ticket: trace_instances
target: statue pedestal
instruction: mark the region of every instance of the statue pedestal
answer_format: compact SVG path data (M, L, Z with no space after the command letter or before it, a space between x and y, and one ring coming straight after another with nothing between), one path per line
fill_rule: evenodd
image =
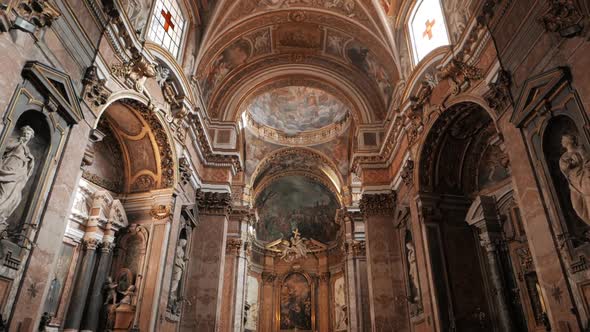
M123 331L127 332L133 326L133 322L135 313L135 306L127 304L120 304L115 310L115 322L113 331Z

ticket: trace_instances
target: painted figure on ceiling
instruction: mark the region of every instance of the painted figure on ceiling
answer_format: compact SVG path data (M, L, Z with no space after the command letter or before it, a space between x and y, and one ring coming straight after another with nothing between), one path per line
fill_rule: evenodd
M8 144L2 158L2 163L0 167L0 230L4 230L7 226L7 220L17 207L22 199L22 192L25 185L32 174L34 167L34 157L26 144L34 137L34 130L29 126L25 126L21 128L21 134L17 141Z

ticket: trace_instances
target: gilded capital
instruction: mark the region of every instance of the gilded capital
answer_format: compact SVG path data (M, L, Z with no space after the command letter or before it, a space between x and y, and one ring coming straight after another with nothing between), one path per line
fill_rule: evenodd
M363 194L360 203L360 209L364 216L387 215L392 215L394 214L396 199L396 195L395 191L390 193L372 194Z
M100 243L99 240L98 240L94 238L88 238L90 239L86 239L82 240L82 245L84 250L88 251L89 250L93 251L96 250Z
M199 214L208 215L223 215L227 216L232 212L231 203L231 197L230 193L218 192L207 192L199 190L197 193L196 198L199 210Z

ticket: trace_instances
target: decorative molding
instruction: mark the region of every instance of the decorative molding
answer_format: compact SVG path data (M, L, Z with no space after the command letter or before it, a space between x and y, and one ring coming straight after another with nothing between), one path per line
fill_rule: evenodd
M402 180L407 187L411 187L413 185L414 177L414 161L412 160L407 160L403 167L401 172L401 176Z
M510 88L512 83L511 75L509 71L504 70L500 70L497 75L495 82L491 82L488 84L489 90L484 96L484 98L490 108L494 109L497 113L501 113L510 103L512 99Z
M111 65L111 73L116 77L122 78L138 92L143 93L145 81L149 78L156 78L156 66L152 63L133 46L130 51L132 55L131 60L124 62L121 64L115 64Z
M549 4L549 7L538 20L543 26L547 32L558 33L565 38L570 38L578 35L583 30L582 19L583 21L583 16L576 4L574 0L548 0Z
M197 137L201 153L206 163L222 167L231 167L236 174L242 171L242 165L239 156L235 155L227 155L214 153L212 147L207 138L207 134L200 118L195 112L188 115L189 122Z
M17 1L14 7L17 17L14 23L15 26L29 32L33 32L37 29L42 29L50 26L55 20L61 16L61 13L58 8L46 0L28 0L22 1ZM28 25L32 25L36 28L30 29ZM20 20L26 21L24 23Z
M396 193L392 191L391 193L373 194L363 194L359 206L361 211L365 217L385 215L393 215L395 210L396 202Z
M106 87L106 79L100 79L98 75L98 70L96 66L92 65L93 66L88 67L82 80L84 87L84 91L83 93L85 101L90 105L96 107L100 106L105 105L109 98L112 93L113 92Z
M154 220L162 220L167 218L171 216L171 210L170 206L166 205L155 205L151 208L150 213L150 214Z
M191 169L189 160L185 157L180 157L182 158L179 158L178 166L179 170L179 182L183 185L185 185L189 183L192 177L192 171Z
M331 273L329 272L322 272L324 273L320 273L318 277L320 282L323 283L327 283L329 282L331 277Z
M222 192L209 192L198 190L196 194L196 199L199 211L199 214L210 215L223 215L227 216L231 213L232 209L231 204L231 197L230 193Z

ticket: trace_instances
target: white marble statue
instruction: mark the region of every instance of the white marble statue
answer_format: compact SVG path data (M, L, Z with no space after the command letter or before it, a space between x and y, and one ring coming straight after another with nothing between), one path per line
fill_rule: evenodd
M562 155L559 162L560 168L562 172L567 179L569 184L571 202L574 209L580 218L589 225L590 223L590 155L584 146L580 145L576 136L568 134L562 136L561 144L567 150Z
M186 264L185 259L185 251L187 243L187 239L180 239L177 246L176 251L176 255L174 263L174 266L172 274L172 283L170 291L171 297L176 300L177 297L177 293L182 276L185 269Z
M6 229L7 225L7 220L18 206L22 198L22 192L25 185L32 174L34 167L34 157L26 144L34 137L34 130L28 126L24 126L17 141L8 143L1 161L0 170L0 231Z
M418 285L417 266L414 245L410 242L406 243L409 274L411 284L412 288L412 292L416 292L412 294L412 300L415 304L419 300L418 291Z

